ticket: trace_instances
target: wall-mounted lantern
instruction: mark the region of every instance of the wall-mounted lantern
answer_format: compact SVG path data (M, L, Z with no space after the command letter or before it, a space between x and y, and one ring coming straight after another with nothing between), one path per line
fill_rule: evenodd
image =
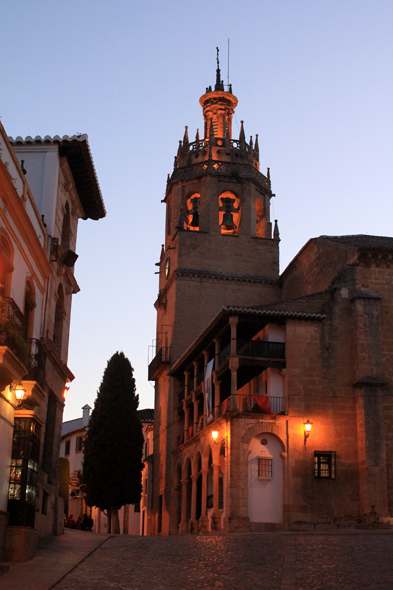
M21 403L26 392L26 391L21 381L20 383L14 386L13 387L18 404L20 404Z
M304 445L306 445L307 439L308 439L312 428L312 424L309 419L304 423Z

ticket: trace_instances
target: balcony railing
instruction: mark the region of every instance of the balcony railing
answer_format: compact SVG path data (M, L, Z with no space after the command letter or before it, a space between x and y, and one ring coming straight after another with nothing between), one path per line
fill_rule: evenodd
M285 414L287 410L286 403L286 398L281 396L253 395L249 395L244 397L243 402L243 411L255 412L259 413L268 414Z
M9 347L23 364L27 366L29 362L29 347L27 341L28 323L25 317L13 299L9 297L5 297L0 299L0 345Z
M285 343L268 341L248 340L237 340L237 354L240 356L275 359L285 360Z
M148 370L148 377L149 381L155 380L157 378L163 364L169 364L170 360L170 347L163 347L158 350L156 355L153 359L149 365Z

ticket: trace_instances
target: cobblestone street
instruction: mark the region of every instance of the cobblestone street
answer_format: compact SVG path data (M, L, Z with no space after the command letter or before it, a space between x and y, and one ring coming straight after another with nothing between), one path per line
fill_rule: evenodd
M217 536L135 537L120 536L112 537L54 586L55 590L170 590L189 590L209 588L218 588L228 590L360 590L387 590L393 588L393 534L387 533L354 532L338 534L245 534Z

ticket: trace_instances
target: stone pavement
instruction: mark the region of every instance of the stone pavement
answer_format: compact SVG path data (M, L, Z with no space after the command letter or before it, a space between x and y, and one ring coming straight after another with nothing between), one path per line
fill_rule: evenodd
M65 534L58 537L50 537L39 542L37 552L34 558L27 562L9 564L9 572L0 576L0 590L50 590L62 577L70 572L97 548L110 539L110 535L100 534L95 534L77 530L65 529Z
M79 531L67 531L67 542L60 550L61 537L51 541L55 543L60 539L56 550L48 543L31 562L11 566L11 571L0 578L1 590L163 590L188 590L214 588L222 590L393 590L393 531L365 531L302 533L267 533L194 536L150 537L96 535ZM51 585L45 572L46 568L52 572ZM64 576L66 566L70 572ZM57 567L57 581L54 574Z

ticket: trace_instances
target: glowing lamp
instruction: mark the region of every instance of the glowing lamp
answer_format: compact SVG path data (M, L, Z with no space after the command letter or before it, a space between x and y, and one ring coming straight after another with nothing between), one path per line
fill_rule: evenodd
M307 440L309 437L312 428L312 424L308 419L304 424L304 445L306 445Z
M211 432L213 440L216 440L218 437L218 431L212 431L212 434Z
M14 389L16 398L19 404L22 401L26 391L21 382L15 386Z

